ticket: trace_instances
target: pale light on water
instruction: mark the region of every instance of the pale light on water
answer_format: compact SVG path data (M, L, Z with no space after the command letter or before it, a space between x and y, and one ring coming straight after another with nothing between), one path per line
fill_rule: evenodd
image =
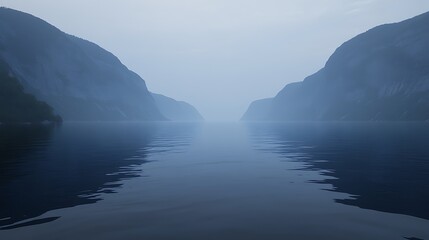
M429 124L347 123L231 124L196 124L149 123L113 124L66 124L58 128L34 127L1 128L0 203L0 239L212 239L382 239L429 238L429 211L426 203L429 198L429 151L426 146L429 139Z

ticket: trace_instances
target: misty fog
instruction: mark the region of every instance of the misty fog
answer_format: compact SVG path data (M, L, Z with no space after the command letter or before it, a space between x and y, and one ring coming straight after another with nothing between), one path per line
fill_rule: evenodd
M196 107L207 120L238 120L253 100L275 96L287 83L300 81L322 68L329 56L345 41L364 31L381 24L401 21L424 12L429 6L429 0L355 0L351 1L333 0L314 1L290 0L285 1L273 0L266 1L226 0L187 0L177 1L159 0L89 1L83 0L69 1L42 0L38 1L16 0L2 0L1 5L34 14L66 32L94 42L116 55L127 67L136 72L145 80L149 90L181 100L186 101Z

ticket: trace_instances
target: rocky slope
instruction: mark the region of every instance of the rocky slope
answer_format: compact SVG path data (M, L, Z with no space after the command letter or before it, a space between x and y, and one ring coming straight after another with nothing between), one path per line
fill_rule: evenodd
M93 43L67 34L44 21L31 15L10 9L0 7L0 60L6 62L26 92L33 95L38 99L47 103L66 121L98 121L147 120L151 121L158 120L167 120L159 110L151 94L148 90L143 79L123 65L117 57Z
M17 79L12 75L8 66L6 63L0 61L0 123L39 123L47 121L48 122L61 122L61 118L53 113L52 107L45 103L38 100L33 96L24 92L23 88Z
M253 121L263 120L272 121L292 121L299 120L316 121L320 120L341 121L387 121L429 120L429 12L411 19L398 23L383 25L370 30L354 38L340 46L330 58L323 69L303 81L287 85L270 103L257 106L253 104L242 120Z

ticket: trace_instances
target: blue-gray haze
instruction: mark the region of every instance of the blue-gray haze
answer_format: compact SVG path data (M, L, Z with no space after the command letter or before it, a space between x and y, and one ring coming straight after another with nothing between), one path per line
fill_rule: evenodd
M66 32L95 42L118 56L123 63L143 77L151 91L167 95L176 99L186 101L192 104L209 120L236 120L242 115L252 100L275 96L287 83L301 80L320 69L331 54L341 43L377 25L404 20L429 10L429 0L322 0L318 1L302 0L233 0L121 0L83 0L67 1L45 0L34 1L22 0L1 0L1 5L33 14L49 22Z

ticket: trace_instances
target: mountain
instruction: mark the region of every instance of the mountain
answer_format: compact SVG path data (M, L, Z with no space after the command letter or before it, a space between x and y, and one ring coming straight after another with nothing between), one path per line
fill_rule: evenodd
M265 98L267 99L263 99L257 100L251 103L248 109L243 116L242 119L250 119L253 121L264 121L268 120L269 111L272 103L273 102L273 98Z
M29 14L6 8L0 8L0 60L8 64L12 73L19 81L26 92L33 95L39 100L48 103L65 121L93 121L144 120L165 120L156 105L143 79L123 65L117 57L93 43L67 34L44 21Z
M429 120L429 12L399 23L389 24L376 27L350 40L339 47L329 59L324 68L301 82L289 84L274 97L271 103L263 104L253 103L244 116L242 120L253 121L263 120L272 121L294 121L298 120L315 121L325 120L330 121L413 121Z
M38 100L33 96L24 92L23 88L19 82L10 72L9 68L6 63L0 61L0 123L24 123L29 122L34 123L38 123L46 121L53 122L61 122L61 118L54 114L52 107L45 103Z
M168 120L175 121L185 121L187 122L202 121L204 120L200 113L191 105L185 102L181 101L177 101L174 99L164 96L164 95L152 93L152 97L154 98L156 104L160 111Z

